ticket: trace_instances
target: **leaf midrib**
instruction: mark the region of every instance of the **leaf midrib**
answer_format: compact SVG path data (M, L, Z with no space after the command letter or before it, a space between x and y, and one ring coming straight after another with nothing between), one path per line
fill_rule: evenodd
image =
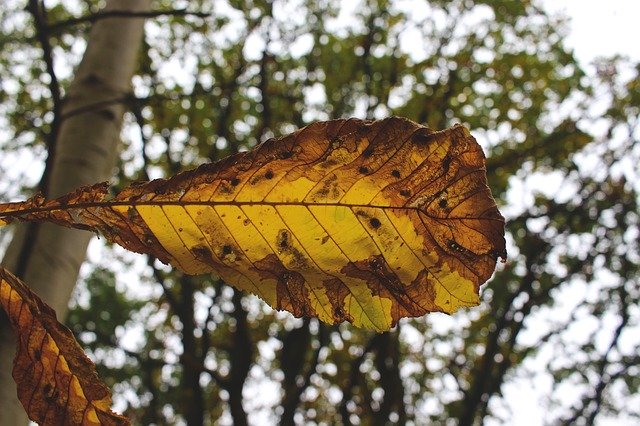
M69 205L47 206L0 212L0 219L9 218L18 218L31 214L46 213L57 211L67 211L75 209L82 209L103 207L103 208L127 206L133 207L140 206L217 206L252 206L256 205L277 206L302 206L307 207L314 206L347 207L352 209L361 208L371 208L385 210L396 210L415 211L424 215L432 219L445 220L470 220L474 219L483 220L499 221L499 219L490 217L452 216L441 217L432 215L420 209L416 206L390 206L371 204L338 203L338 202L325 203L265 201L183 201L161 200L159 201L137 201L133 202L123 201L86 202ZM10 203L0 204L0 207L4 206L17 205L22 204L27 202Z

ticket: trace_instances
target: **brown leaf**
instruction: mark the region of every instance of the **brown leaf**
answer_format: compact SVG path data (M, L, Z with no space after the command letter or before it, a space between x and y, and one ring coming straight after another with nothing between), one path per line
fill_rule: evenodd
M505 258L504 222L486 184L485 161L481 148L467 130L459 125L437 133L406 119L395 117L379 121L337 120L312 124L290 135L268 141L248 151L173 177L130 186L109 201L106 183L84 188L48 203L38 197L22 203L0 205L0 220L46 220L69 226L101 232L108 239L136 252L148 253L193 275L214 271L234 286L257 294L275 308L288 310L297 316L316 316L330 324L347 320L357 325L385 331L401 318L419 316L432 311L450 312L478 303L479 286L492 275L498 257Z
M47 305L16 277L0 267L0 304L8 316L10 322L18 336L18 347L13 369L13 376L17 386L19 399L31 420L42 425L120 425L129 424L128 420L112 412L110 391L97 376L94 363L86 356L69 329L58 322L54 311Z

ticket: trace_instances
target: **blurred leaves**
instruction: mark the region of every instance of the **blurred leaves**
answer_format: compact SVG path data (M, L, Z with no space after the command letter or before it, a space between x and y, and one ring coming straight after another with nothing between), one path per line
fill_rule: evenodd
M378 349L381 337L342 326L330 327L273 314L253 298L240 297L223 284L193 286L193 292L182 293L183 279L151 262L138 273L155 294L155 303L125 308L124 330L145 324L136 353L125 358L130 380L109 369L117 390L114 396L147 424L162 419L173 423L189 416L179 395L184 393L189 371L198 370L200 394L206 421L263 416L273 423L321 423L340 418L343 424L373 423L382 407L392 406L385 422L444 422L454 417L462 424L511 421L512 393L524 387L540 389L539 413L544 423L611 421L640 416L632 395L639 393L638 301L640 297L638 192L640 153L638 134L640 65L619 57L599 59L593 67L578 63L563 42L567 20L544 14L537 1L518 2L490 1L362 1L354 4L330 0L202 2L190 2L192 10L215 11L205 22L183 17L160 17L148 23L143 65L133 83L135 113L122 137L126 147L117 176L121 187L140 176L161 177L254 145L278 134L288 133L312 121L351 116L380 118L396 113L439 130L459 121L470 128L487 153L489 185L508 217L509 250L514 256L483 290L483 308L453 317L401 322L385 343L398 348L397 356ZM41 132L50 122L50 101L31 25L17 3L9 0L2 13L4 45L0 52L0 107L6 120L2 153L43 151ZM76 29L55 36L57 64L76 64L82 43ZM380 377L392 374L401 378L404 408L394 405L398 395L389 396ZM282 348L288 332L302 328L294 334L304 361L291 363L292 354ZM55 11L56 20L89 12L93 2L82 2L72 12ZM199 356L194 366L179 354L193 342ZM105 337L94 342L108 350L121 350L122 342ZM136 285L114 267L116 281ZM92 300L85 308L103 312L102 302ZM115 267L116 260L97 260L98 266ZM553 383L544 390L526 380ZM176 7L173 2L159 1L157 8ZM63 87L71 71L60 73ZM85 331L83 317L73 327ZM397 374L383 360L398 364ZM107 365L107 357L97 355L99 364ZM18 19L7 24L9 10ZM293 410L284 399L295 401Z

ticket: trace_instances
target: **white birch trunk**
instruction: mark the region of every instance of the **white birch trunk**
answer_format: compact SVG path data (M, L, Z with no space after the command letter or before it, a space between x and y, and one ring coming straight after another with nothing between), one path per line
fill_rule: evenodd
M122 120L126 107L120 100L130 92L131 79L136 69L139 49L142 41L144 20L140 18L110 18L97 21L89 34L86 52L78 68L62 107L63 118L56 143L56 151L51 170L49 192L50 197L61 195L82 185L107 180L111 177L116 164ZM88 232L72 230L52 225L40 225L32 250L28 253L24 281L41 297L57 311L60 320L67 315L67 305L72 292L92 234ZM17 399L15 386L11 373L15 347L15 338L7 323L1 322L0 327L0 425L20 425L28 422L24 409ZM1 264L13 271L18 263L25 236L25 225L18 228ZM108 0L104 10L150 11L151 0ZM93 105L102 105L96 108L86 108Z

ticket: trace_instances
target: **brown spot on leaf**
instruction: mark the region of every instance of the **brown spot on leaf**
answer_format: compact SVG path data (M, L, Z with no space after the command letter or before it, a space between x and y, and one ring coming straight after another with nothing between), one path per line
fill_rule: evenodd
M45 400L46 401L50 404L54 404L61 395L60 391L56 389L53 389L49 392L45 392L43 396Z
M412 300L421 300L420 306L424 312L432 312L441 310L434 302L436 299L437 293L432 279L429 279L429 273L426 269L419 272L415 279L406 287L406 293L408 298Z
M269 180L273 178L274 176L274 174L272 170L267 170L265 174L265 178Z
M363 157L368 158L372 156L374 154L375 150L374 146L370 144L365 149L363 152Z
M292 237L290 231L286 229L280 229L276 238L276 245L278 248L278 254L283 256L286 260L288 268L296 270L309 269L309 263L305 255L293 245Z
M442 166L445 173L448 173L451 163L452 159L450 154L448 152L444 157Z
M390 269L383 256L379 255L375 255L365 260L353 262L350 262L340 271L346 275L366 281L368 286L372 293L382 297L390 299L392 303L391 313L393 325L400 318L406 316L417 316L425 313L424 309L419 306L413 299L408 296L405 287L394 272Z
M225 244L217 251L217 259L209 247L205 245L194 246L191 251L197 259L205 263L214 267L217 267L221 264L218 258L225 263L234 263L237 259L237 253L232 245Z
M259 274L265 278L275 278L277 282L276 292L277 300L276 308L280 310L287 310L297 317L306 316L317 316L311 307L308 298L308 291L305 286L305 281L303 276L298 272L287 269L283 264L278 257L273 254L269 254L263 259L254 263Z
M373 217L369 219L369 223L372 228L375 229L379 228L381 225L381 224L380 220L374 217Z
M419 145L424 145L434 138L435 133L431 131L428 129L420 129L413 134L412 138L411 138L413 142Z
M344 303L345 299L350 293L349 289L342 281L337 278L333 278L328 280L323 281L327 296L331 304L331 311L335 322L338 323L344 321L353 322L353 317L345 310Z
M280 229L277 236L276 240L276 244L279 249L279 253L281 253L289 249L290 241L290 234L288 230L286 229Z
M218 189L221 194L231 194L235 188L227 181L222 181L219 186Z
M211 250L208 246L204 245L197 245L192 247L190 251L194 256L197 259L206 264L213 266L219 263L215 258Z
M502 251L502 252L495 249L493 249L489 251L489 254L495 262L496 261L500 258L503 258L502 263L505 263L506 259L507 256L506 251Z
M454 252L458 254L462 255L469 259L474 259L478 257L477 255L470 250L464 247L459 244L454 240L449 240L448 244L448 248Z
M331 196L337 199L338 191L337 187L338 183L338 179L336 175L332 174L326 179L322 183L321 187L315 192L314 196L323 198Z
M401 173L398 170L394 169L393 171L392 169L391 175L395 178L399 178L401 177Z

